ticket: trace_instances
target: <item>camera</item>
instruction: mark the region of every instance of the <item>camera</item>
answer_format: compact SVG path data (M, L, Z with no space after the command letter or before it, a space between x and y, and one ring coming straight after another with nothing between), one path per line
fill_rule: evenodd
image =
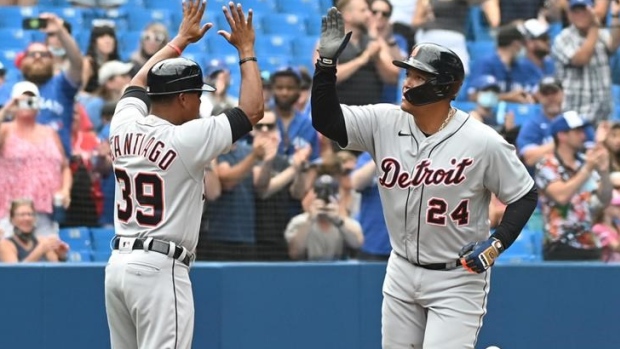
M45 18L32 17L28 17L23 19L22 24L22 28L25 30L39 30L47 27L47 19Z
M313 187L315 193L317 198L323 200L326 204L330 202L330 198L337 196L339 187L338 182L334 177L327 175L320 175L316 180Z

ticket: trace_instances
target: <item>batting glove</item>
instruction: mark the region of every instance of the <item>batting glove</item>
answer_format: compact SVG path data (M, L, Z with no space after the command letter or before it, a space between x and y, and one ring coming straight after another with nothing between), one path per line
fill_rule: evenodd
M470 243L464 246L459 253L461 265L467 270L473 273L481 273L490 268L503 250L503 245L498 239L492 238L487 239L489 240Z
M318 50L319 54L318 64L323 67L327 67L331 68L336 66L337 59L346 46L351 36L351 32L344 34L344 22L341 14L335 7L331 7L326 16L322 17L322 24Z

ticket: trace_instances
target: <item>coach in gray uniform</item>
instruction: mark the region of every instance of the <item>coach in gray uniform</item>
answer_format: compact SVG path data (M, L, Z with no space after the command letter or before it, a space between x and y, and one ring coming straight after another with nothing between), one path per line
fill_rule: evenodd
M377 165L379 188L393 251L389 259L383 291L382 326L383 349L408 349L415 348L444 349L474 348L486 309L486 300L490 283L490 268L498 256L514 242L536 206L537 194L533 181L512 147L492 129L450 105L461 87L464 76L463 63L453 51L435 44L424 43L414 46L408 60L392 62L397 66L407 70L401 106L386 104L359 106L340 105L336 91L336 60L348 41L340 13L333 7L323 20L311 98L313 125L319 132L348 149L369 152ZM489 204L492 193L508 206L494 234L489 236Z

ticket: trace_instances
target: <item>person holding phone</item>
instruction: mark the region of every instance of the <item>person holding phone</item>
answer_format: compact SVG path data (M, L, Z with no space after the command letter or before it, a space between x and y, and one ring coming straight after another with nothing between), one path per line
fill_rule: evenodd
M53 13L42 13L39 17L26 20L22 24L29 30L38 30L50 35L55 35L64 49L68 63L66 68L55 74L53 54L45 43L35 42L29 45L17 58L15 63L20 70L24 80L34 83L38 88L40 95L39 103L40 107L37 122L51 127L57 131L61 139L66 156L71 156L71 132L73 117L73 107L74 99L81 84L82 74L83 58L77 43L68 30L63 20Z

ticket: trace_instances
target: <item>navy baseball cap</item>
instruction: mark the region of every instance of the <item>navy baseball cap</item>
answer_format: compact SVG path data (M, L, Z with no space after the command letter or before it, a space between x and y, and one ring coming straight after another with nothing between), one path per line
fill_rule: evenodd
M492 75L482 75L475 78L472 82L470 86L473 90L477 91L490 90L494 90L499 93L500 87L499 83L496 78Z
M560 90L562 90L562 84L560 80L555 77L551 76L547 76L547 77L542 78L539 83L538 90L543 94L550 93L554 93Z
M213 59L208 62L208 64L206 68L206 76L210 78L211 78L217 73L224 71L229 71L228 67L224 61L219 59Z
M298 68L291 66L282 66L271 72L270 77L271 83L273 83L274 79L279 76L289 76L294 77L297 81L297 82L301 84L302 78L301 73Z
M593 1L591 0L570 0L569 4L569 8L580 7L578 6L585 7L592 7L593 5Z
M551 134L554 136L561 132L565 132L576 129L580 128L584 128L590 124L587 121L575 111L567 111L562 114L558 116L551 122L550 127Z

